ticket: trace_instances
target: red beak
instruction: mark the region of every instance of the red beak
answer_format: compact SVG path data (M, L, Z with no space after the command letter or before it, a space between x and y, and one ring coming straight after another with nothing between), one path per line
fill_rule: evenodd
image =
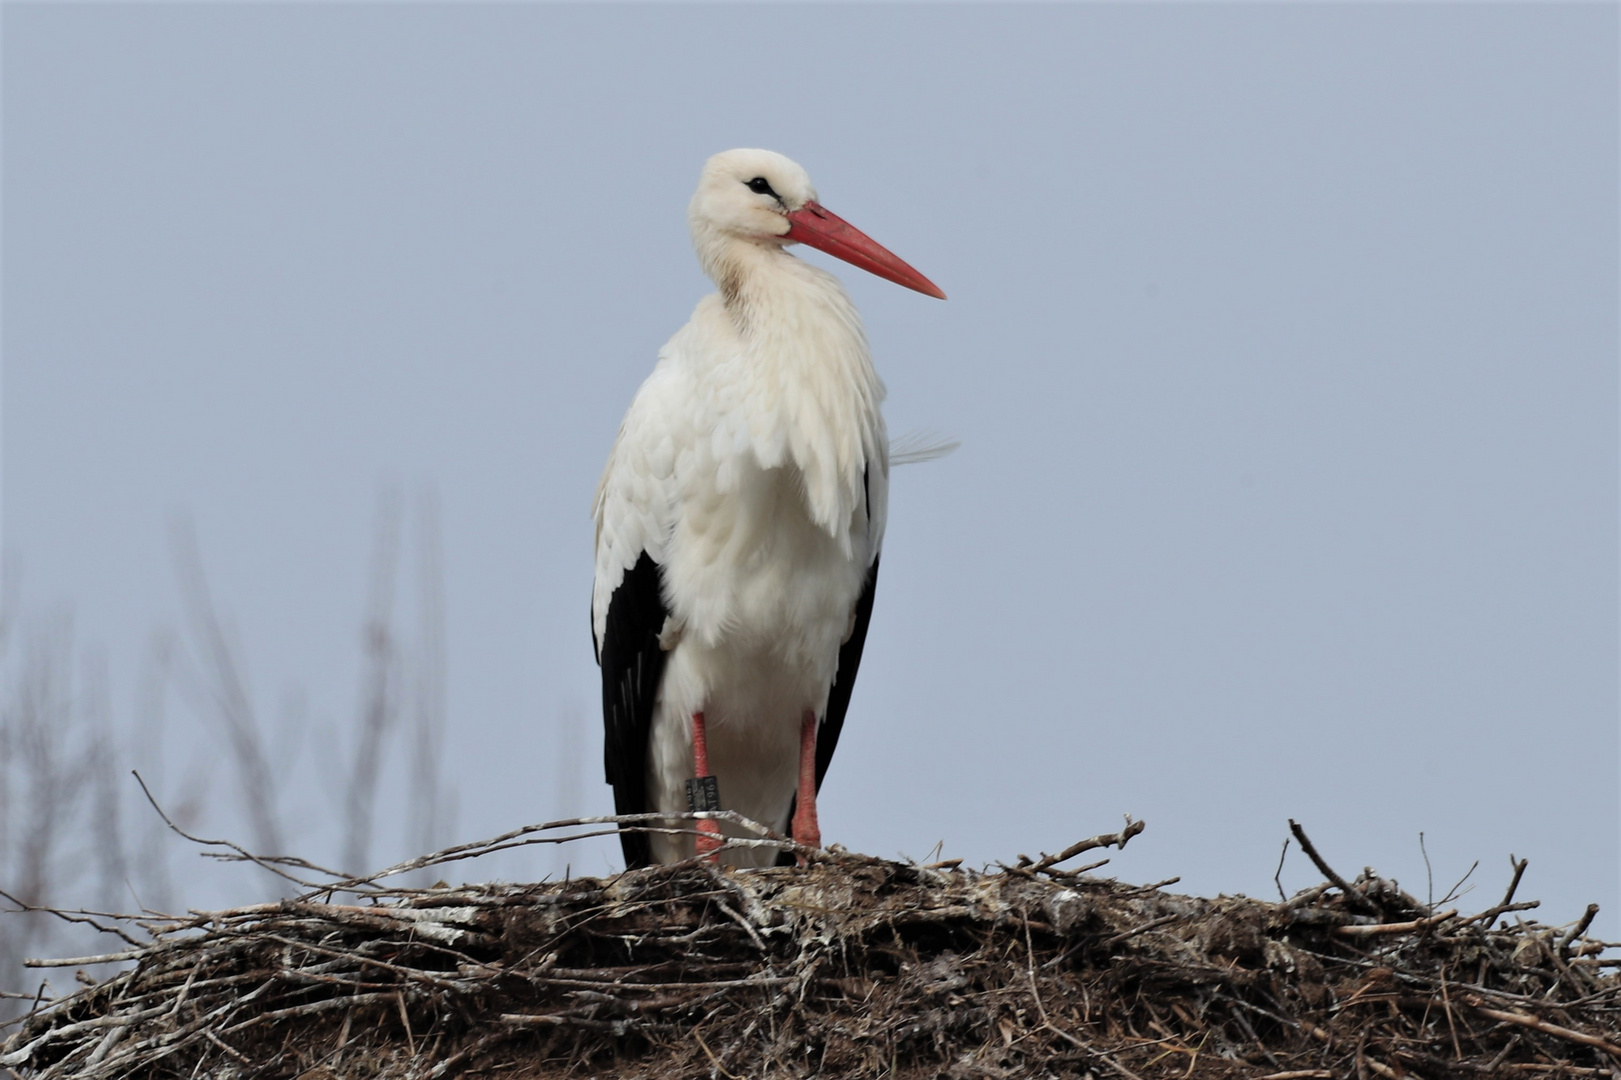
M790 241L803 243L888 280L932 297L945 299L945 293L909 265L850 224L814 202L807 202L802 208L786 215L791 224L785 238Z

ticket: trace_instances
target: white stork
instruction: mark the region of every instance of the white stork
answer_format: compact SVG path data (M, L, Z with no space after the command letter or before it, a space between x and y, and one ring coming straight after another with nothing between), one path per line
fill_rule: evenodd
M815 802L844 721L870 618L887 511L889 445L880 406L886 391L872 364L860 317L837 278L789 254L788 245L802 242L920 293L943 299L943 292L903 261L821 206L805 170L777 152L739 148L708 160L687 214L699 261L720 292L702 298L688 323L669 340L624 418L595 497L596 554L592 625L603 686L606 772L619 814L731 809L810 845L821 846ZM702 821L697 834L620 831L627 867L714 853L723 841L716 822ZM728 849L729 863L763 866L779 859L772 848Z

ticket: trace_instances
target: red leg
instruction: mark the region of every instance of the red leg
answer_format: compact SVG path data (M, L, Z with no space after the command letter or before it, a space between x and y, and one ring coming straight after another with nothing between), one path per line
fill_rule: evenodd
M700 711L692 715L693 754L696 778L701 779L711 776L707 755L707 746L704 714ZM707 855L713 861L719 861L717 852L723 843L718 823L712 820L700 820L695 823L699 834L696 840L696 850L699 855Z
M798 843L817 848L822 846L816 804L815 762L816 758L817 718L813 710L806 710L802 720L799 779L795 813L792 823L792 838ZM807 860L801 855L798 862L803 866Z

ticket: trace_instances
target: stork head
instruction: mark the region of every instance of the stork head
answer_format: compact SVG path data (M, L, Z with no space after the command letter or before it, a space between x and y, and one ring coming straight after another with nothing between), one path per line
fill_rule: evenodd
M694 229L704 225L735 237L772 242L785 237L791 225L786 215L816 200L816 192L804 168L781 154L761 149L736 149L714 155L706 163L688 213Z
M850 224L820 206L808 175L801 166L779 153L760 149L736 149L717 154L707 161L689 209L689 223L702 256L712 239L729 240L776 246L801 242L910 289L944 300L945 294L924 276Z

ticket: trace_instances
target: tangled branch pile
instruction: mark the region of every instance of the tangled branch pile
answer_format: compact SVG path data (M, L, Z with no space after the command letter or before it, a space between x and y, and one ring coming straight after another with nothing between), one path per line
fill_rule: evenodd
M1330 881L1278 904L1240 897L1191 898L1058 869L1086 848L1125 843L1142 825L993 872L900 863L834 850L803 867L737 872L699 862L639 870L605 880L410 890L350 882L362 903L323 902L329 893L146 925L153 939L119 954L135 966L29 1017L3 1047L0 1062L24 1078L223 1077L377 1078L623 1076L629 1077L902 1076L1268 1077L1272 1080L1462 1075L1621 1076L1621 982L1582 922L1563 931L1521 920L1513 895L1475 916L1431 911L1388 881L1369 875L1346 883L1304 844Z

